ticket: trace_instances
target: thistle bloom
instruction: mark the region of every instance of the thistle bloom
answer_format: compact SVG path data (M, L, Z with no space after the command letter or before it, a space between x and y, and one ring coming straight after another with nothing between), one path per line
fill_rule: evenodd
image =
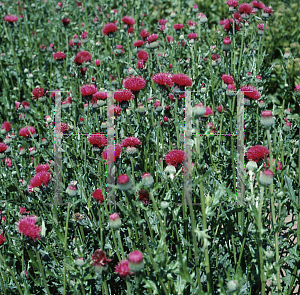
M166 84L170 89L174 84L174 82L172 80L172 75L169 73L157 73L152 77L152 81L159 85L165 86Z
M140 47L144 45L145 41L141 40L137 40L139 41L136 41L132 44L136 47Z
M115 273L118 273L121 277L125 278L134 275L134 273L130 270L129 265L129 261L126 259L118 263L119 264L115 266Z
M172 81L178 85L179 86L184 86L189 87L187 86L192 86L193 82L191 78L188 76L184 74L180 73L176 74L175 73L172 77Z
M33 126L27 126L29 127L24 127L19 130L19 135L26 138L29 138L31 135L31 133L33 137L36 137L37 135L35 128L31 127Z
M187 35L187 39L188 37L190 40L194 39L192 40L198 39L198 34L194 33L191 33Z
M140 251L136 250L130 253L128 258L129 262L129 267L133 272L137 272L141 271L144 267L143 255Z
M41 230L41 228L36 225L37 219L37 217L35 216L26 216L22 218L21 219L17 224L18 228L18 229L20 233L24 234L24 236L31 238L34 242L36 239L40 240L41 238L40 234Z
M147 61L149 57L148 53L146 51L140 50L137 54L138 59L142 60Z
M100 249L97 249L91 256L92 260L91 265L93 265L95 270L95 272L100 273L103 271L101 270L106 270L107 266L106 268L108 262L112 261L112 259L107 259L106 255L104 251Z
M121 227L122 223L118 213L114 213L110 215L109 216L109 227L115 229L119 229Z
M77 65L81 65L85 62L91 62L91 54L87 51L79 51L76 55L75 60L74 58L74 63Z
M121 21L126 25L131 26L133 26L135 23L134 19L130 17L124 16Z
M150 35L148 38L147 36L147 40L150 44L151 43L157 40L159 36L157 34L154 34Z
M97 92L98 88L93 84L86 84L80 87L80 91L82 95L82 96L87 97L94 95Z
M234 80L233 76L227 74L223 74L221 78L227 85L232 84L234 84Z
M242 13L241 14L242 18L247 19L248 19L250 14L254 14L254 13L253 9L251 5L247 3L244 3L240 4L238 11Z
M122 102L131 100L134 97L131 91L127 90L116 90L114 93L114 98L117 102L121 103Z
M7 15L4 17L4 21L11 23L17 22L18 21L18 17L14 15Z
M130 189L131 187L131 183L132 185L130 178L125 174L121 174L118 178L118 186L120 190L126 191Z
M39 187L41 187L43 184L46 188L48 186L50 179L51 173L45 172L46 171L42 171L38 173L34 175L35 176L31 179L30 184L32 188Z
M6 239L3 234L3 230L0 235L0 245L2 245L5 241Z
M135 77L132 75L133 76L129 76L123 79L123 83L122 83L125 88L134 92L140 91L141 89L145 88L146 82L145 78L141 77Z
M103 202L104 201L103 194L101 189L95 189L93 193L92 194L92 198L96 199L96 201L97 199L99 204Z
M264 186L268 186L272 184L273 182L273 172L269 170L265 170L260 173L259 182Z
M11 123L7 121L6 121L2 123L1 132L1 133L5 133L10 131L11 129Z
M247 85L245 86L240 87L240 90L245 93L244 94L245 98L251 99L254 100L258 100L261 96L261 95L257 89L250 85L248 87Z
M33 99L37 99L43 97L45 94L44 89L40 87L36 87L38 88L34 88L32 92L33 98Z
M58 52L54 54L53 55L54 60L61 61L66 58L66 55L62 52Z
M143 202L144 204L148 204L149 202L149 192L146 190L141 189L140 191L139 189L139 200Z
M282 163L274 158L273 159L273 163L275 164L277 160L277 164L276 171L278 170L282 170ZM268 162L264 162L264 166L262 167L266 168L270 168L270 159L268 156L267 161Z
M142 143L138 138L134 137L129 137L125 138L121 143L121 146L124 147L137 147L142 145Z
M275 122L272 111L263 111L261 114L261 123L265 128L269 128L270 127L274 124L275 124Z
M259 160L263 160L265 156L265 155L269 155L270 151L265 147L260 145L255 145L248 149L247 154L248 161L249 160L251 160L256 162L257 164Z
M176 30L180 30L185 27L184 26L183 24L176 24L172 26L174 27L173 28Z
M168 152L165 157L165 162L169 165L173 165L171 166L177 167L178 164L183 164L183 160L185 159L186 155L184 151L174 149Z
M70 183L67 188L66 191L67 194L72 197L76 195L77 193L77 181L74 181L70 182Z
M93 146L93 150L99 151L104 148L103 147L107 145L107 139L105 135L103 134L92 134L89 138L89 143Z

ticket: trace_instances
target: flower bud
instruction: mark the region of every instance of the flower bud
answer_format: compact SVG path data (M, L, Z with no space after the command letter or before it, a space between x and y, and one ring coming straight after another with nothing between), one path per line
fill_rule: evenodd
M122 223L118 213L114 213L110 215L109 216L109 227L115 229L119 229L121 227Z
M138 272L142 270L144 267L143 255L140 251L136 250L130 253L128 258L129 262L129 266L130 270L134 272Z
M263 170L265 171L261 172L259 179L259 182L264 186L268 186L272 184L273 182L273 172L269 170Z
M268 128L272 126L275 122L272 112L273 111L263 111L261 114L261 124L266 128Z

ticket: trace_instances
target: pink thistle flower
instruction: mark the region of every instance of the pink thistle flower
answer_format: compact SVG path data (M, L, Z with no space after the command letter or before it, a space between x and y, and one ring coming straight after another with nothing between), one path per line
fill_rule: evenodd
M227 85L232 84L234 84L234 80L233 76L225 74L223 74L221 78Z
M266 147L259 145L255 145L248 149L247 154L248 161L249 160L251 160L258 163L259 160L263 160L265 156L265 155L269 155L270 152L269 151Z
M66 58L66 55L62 52L58 52L54 54L53 55L54 60L61 61Z
M121 146L124 147L137 147L142 145L142 143L138 138L134 137L129 137L125 138L121 143Z
M184 86L189 87L187 86L192 86L193 82L191 78L188 76L184 74L180 73L176 74L175 73L172 77L172 81L178 85L180 86Z
M75 60L74 58L74 63L77 65L81 65L85 62L91 62L91 54L87 51L79 51L76 55Z
M176 24L172 26L174 27L173 28L176 30L180 30L185 27L184 26L183 24Z
M3 122L1 129L1 133L9 132L11 129L11 123L7 121Z
M92 145L94 150L99 150L103 148L103 147L107 145L107 139L105 135L103 134L92 134L89 138L88 140L91 145Z
M33 137L37 136L36 130L31 126L27 127L24 127L19 130L19 135L23 137L28 138L31 136L30 133L32 134Z
M138 40L136 41L132 44L136 47L140 47L144 45L145 43L146 42L142 40Z
M149 57L148 53L146 51L140 50L137 54L138 59L142 60L147 61Z
M174 150L169 151L166 155L164 159L167 164L172 166L177 167L178 164L183 164L183 160L185 159L186 155L184 151L174 149Z
M38 88L34 88L32 92L33 98L33 99L37 99L44 96L45 94L44 89L40 87L36 87Z
M91 265L93 265L95 267L95 271L98 272L102 270L103 267L105 270L105 265L106 267L107 263L112 261L112 259L107 259L105 252L103 250L97 249L91 256L92 260Z
M50 170L50 166L47 164L41 164L37 166L35 172L38 173L44 171L44 172L48 172Z
M131 17L124 16L121 21L126 25L131 26L133 26L135 23L134 19Z
M128 258L129 262L129 267L133 272L137 272L142 270L144 266L143 255L140 251L136 250L130 253Z
M97 199L99 204L103 202L104 201L103 194L101 189L95 189L93 193L92 194L92 198L96 199L96 201Z
M82 95L82 96L87 97L94 95L97 92L98 88L93 84L86 84L80 87L80 91Z
M11 23L17 22L18 21L18 17L14 15L7 15L4 17L4 21Z
M167 85L170 89L174 84L174 82L172 80L172 75L169 73L156 73L152 78L153 82L158 83L156 84L164 86Z
M41 228L36 225L37 219L37 218L38 217L30 215L32 216L26 216L22 218L21 219L17 224L18 228L18 231L23 234L25 235L23 236L30 238L34 241L37 239L40 240L41 238L40 234L41 230Z
M6 240L6 239L3 234L3 230L0 235L0 245L2 245Z
M128 101L132 99L133 99L134 96L133 95L131 91L124 89L126 90L121 89L123 90L116 90L114 93L114 99L118 102L120 103L124 101Z
M145 88L146 82L145 78L141 77L135 77L132 75L133 76L129 76L125 78L124 78L122 83L125 88L132 91L136 92L141 90L141 89Z
M257 100L261 97L261 95L257 89L250 85L248 86L247 85L240 87L240 90L243 92L245 97L250 99Z
M150 35L148 38L147 36L147 40L150 44L151 43L157 40L159 36L157 34L154 34Z
M120 277L126 278L126 277L134 275L134 273L130 270L129 265L129 261L126 259L118 263L115 267L115 273L119 274Z
M233 7L234 8L238 6L238 1L234 0L230 0L226 2L229 6L229 7Z
M194 33L191 33L187 35L187 38L195 40L196 39L198 39L198 34Z
M149 32L144 29L143 28L140 34L140 36L144 39L145 39L151 34Z
M252 1L252 5L254 9L255 13L256 12L259 10L265 9L264 8L265 6L262 2L258 1L254 0L256 1Z

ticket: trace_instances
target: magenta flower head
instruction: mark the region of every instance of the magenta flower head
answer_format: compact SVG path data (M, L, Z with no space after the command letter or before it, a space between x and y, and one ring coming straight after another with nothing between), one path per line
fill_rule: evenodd
M137 92L144 88L145 88L146 82L145 78L141 77L135 77L132 75L133 76L129 76L123 79L123 86L127 89L134 92Z
M66 55L62 52L58 52L54 54L53 55L54 60L55 60L59 62L63 61L66 57Z
M1 133L3 134L9 132L11 129L11 123L7 121L6 121L4 122L3 123L1 129Z
M264 186L268 186L272 184L273 182L273 172L269 170L266 170L262 171L259 178L259 182Z
M19 130L19 135L25 138L29 138L32 135L34 137L38 136L37 135L35 128L31 127L33 126L27 126L29 127L24 127Z
M96 273L97 273L101 274L103 270L106 270L108 266L107 265L108 262L112 261L112 259L107 259L105 252L103 250L97 249L91 256L92 260L91 265L93 265Z
M130 270L134 272L138 272L142 270L144 267L143 255L140 251L136 250L130 253L128 258L129 262L129 266Z
M31 238L34 242L36 239L40 240L41 238L40 234L41 230L41 228L36 225L37 219L37 217L35 216L26 216L22 218L21 219L17 224L19 233L20 232L21 233L26 237Z
M131 189L132 182L131 181L127 174L121 174L118 178L118 188L121 190L126 191Z
M154 182L154 180L150 173L147 172L143 174L142 177L142 184L145 186L152 186Z
M255 145L248 149L247 154L248 161L249 160L251 160L256 162L257 163L260 161L258 160L263 160L265 156L269 155L270 151L265 147L260 145Z
M109 216L109 227L115 229L119 229L121 227L122 223L118 213L114 213L110 215Z
M93 84L86 84L80 87L80 91L83 97L87 99L92 99L93 95L97 92L98 88Z
M295 85L294 92L295 95L300 96L300 83L299 85Z
M250 14L254 14L254 13L253 9L251 5L247 3L242 3L241 5L240 3L239 9L238 9L241 14L241 17L244 19L248 19L250 16Z
M231 40L229 36L226 36L223 41L223 45L222 46L223 50L227 52L228 51L230 51L231 47Z
M266 128L268 128L275 124L275 122L272 111L263 111L261 114L261 124Z
M183 24L176 24L174 25L173 26L173 27L176 31L177 34L180 34L180 30L185 27L184 26Z
M261 95L257 89L250 85L249 86L245 85L245 86L240 87L240 90L245 93L244 94L245 98L251 99L254 100L258 100L261 96Z
M264 9L265 5L261 2L259 1L254 0L256 1L252 1L253 10L255 13L263 9Z
M18 17L14 15L7 15L4 17L4 21L8 22L9 23L13 23L18 21Z
M135 23L134 19L130 17L124 16L121 21L123 22L125 26L129 26L129 27L134 25Z
M159 85L163 86L167 86L166 85L170 88L174 85L174 82L172 80L172 75L169 73L157 73L152 77L152 81Z
M178 164L183 164L183 161L186 157L186 155L184 151L174 149L174 150L169 151L166 155L164 159L167 164L172 166L177 167Z
M192 86L193 82L191 78L185 74L179 73L178 74L174 74L172 77L172 81L181 88L188 87Z
M105 135L104 134L100 134L96 133L91 135L88 140L91 145L92 145L92 149L95 151L102 151L103 149L107 144L107 139Z
M129 265L129 261L125 259L126 260L123 260L115 266L115 273L119 274L121 277L126 279L135 274L130 270Z
M234 12L235 11L237 6L238 6L238 1L236 0L230 0L225 3L227 3L229 7L229 11L232 12Z
M92 194L92 198L96 199L96 201L97 199L99 204L103 202L104 201L103 194L101 189L95 189L93 193Z

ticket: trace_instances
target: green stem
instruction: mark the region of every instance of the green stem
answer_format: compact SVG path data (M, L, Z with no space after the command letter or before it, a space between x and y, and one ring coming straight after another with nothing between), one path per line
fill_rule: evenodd
M243 29L242 39L240 53L239 62L237 74L239 78L240 76L240 72L241 62L243 54L244 41L245 35L245 26Z
M36 251L38 263L39 265L40 271L42 275L43 280L46 291L48 295L51 295L50 291L48 287L47 282L45 275L43 266L42 265L40 255L38 251L38 250Z
M260 190L260 202L259 206L258 225L258 238L259 256L260 275L261 281L261 295L264 295L265 293L265 286L264 269L263 260L262 241L262 224L261 226L262 218L262 211L263 201L264 191L264 187L262 186Z
M15 282L17 288L19 292L19 294L23 295L23 293L14 274L11 269L6 263L6 262L1 253L0 254L0 259L1 259L3 264L6 269L7 270L8 270L12 277L14 282Z
M206 275L208 279L208 292L209 294L213 294L213 283L210 269L210 265L209 258L208 250L206 247L205 252L205 267ZM207 223L205 209L205 204L203 186L203 182L201 179L200 184L200 189L201 207L202 214L203 230L206 231L207 229Z

